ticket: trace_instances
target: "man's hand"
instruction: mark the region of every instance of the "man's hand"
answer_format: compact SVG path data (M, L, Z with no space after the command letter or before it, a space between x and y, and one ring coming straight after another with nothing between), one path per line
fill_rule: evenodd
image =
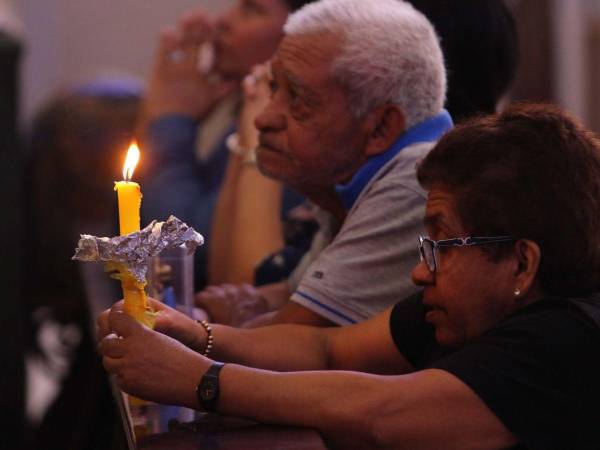
M118 309L113 309L106 317L106 326L110 332L100 342L98 348L103 357L103 364L107 371L115 375L118 387L133 395L161 403L176 404L194 408L198 407L194 393L201 376L212 362L168 336L149 329Z
M237 86L237 82L221 80L217 77L201 72L199 59L202 45L210 45L213 33L213 24L207 15L200 11L184 15L176 28L166 28L161 33L153 70L149 82L143 109L143 121L145 125L163 114L181 114L200 120L207 116L217 103L232 92Z
M206 333L202 327L198 325L195 321L184 314L160 302L150 298L148 299L150 308L157 313L154 330L164 334L180 342L186 346L200 353L204 351L206 343ZM100 314L97 320L98 330L98 339L101 340L114 331L110 328L109 319L111 313L123 313L123 301L119 301L109 310L107 310Z
M255 125L255 119L265 108L269 102L271 93L269 84L272 78L270 68L270 63L255 66L250 74L246 76L242 83L243 95L243 103L238 122L238 134L239 142L242 148L251 149L255 149L258 145L258 131Z
M195 305L207 311L211 320L211 322L225 324L238 327L257 316L268 312L268 306L266 301L260 293L258 289L248 284L237 285L225 284L220 286L210 286L204 290L196 294L195 299Z

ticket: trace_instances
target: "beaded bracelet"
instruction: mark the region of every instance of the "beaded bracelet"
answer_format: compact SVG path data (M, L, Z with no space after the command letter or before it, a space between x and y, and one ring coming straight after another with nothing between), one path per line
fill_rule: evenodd
M205 330L207 334L207 342L206 346L202 355L206 357L210 354L213 345L214 339L212 332L212 328L206 320L196 320L196 322L200 324Z
M239 156L243 158L242 162L242 166L256 166L256 150L253 148L247 148L243 147L240 143L238 134L234 132L227 137L226 142L226 146L231 153Z

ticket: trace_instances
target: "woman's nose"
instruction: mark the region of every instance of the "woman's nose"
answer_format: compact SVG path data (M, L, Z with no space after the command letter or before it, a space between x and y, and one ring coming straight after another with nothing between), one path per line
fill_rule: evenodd
M411 277L414 284L418 286L424 286L434 284L435 280L434 274L429 270L425 261L421 260L414 268L411 274Z

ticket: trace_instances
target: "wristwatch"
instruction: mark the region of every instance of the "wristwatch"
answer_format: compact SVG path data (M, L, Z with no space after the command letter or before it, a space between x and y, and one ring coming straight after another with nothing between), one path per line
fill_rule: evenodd
M216 412L217 403L219 395L219 373L225 364L218 362L214 362L202 377L196 389L196 393L199 404L205 410L211 412Z

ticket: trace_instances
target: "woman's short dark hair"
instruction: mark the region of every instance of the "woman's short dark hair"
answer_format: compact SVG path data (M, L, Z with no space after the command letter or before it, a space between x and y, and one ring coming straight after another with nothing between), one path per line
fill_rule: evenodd
M285 2L291 12L293 12L299 9L305 5L315 0L285 0Z
M472 119L457 127L443 137L418 168L418 181L426 188L436 186L449 191L455 196L457 212L467 233L474 235L510 235L535 241L541 249L541 261L538 273L541 286L547 295L579 295L598 290L600 286L600 148L598 140L576 120L555 106L528 104L513 105L501 114ZM508 247L500 245L491 251L499 259Z

